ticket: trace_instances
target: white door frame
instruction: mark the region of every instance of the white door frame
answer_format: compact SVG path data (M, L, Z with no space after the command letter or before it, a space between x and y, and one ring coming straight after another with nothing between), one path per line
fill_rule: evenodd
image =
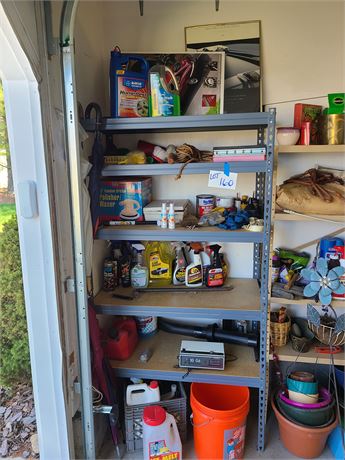
M3 82L7 123L16 200L27 320L28 326L32 376L40 452L41 459L62 460L70 459L64 390L63 383L63 366L58 311L55 271L53 256L53 238L47 180L47 173L42 126L41 109L37 70L33 71L30 63L22 48L1 4L0 5L0 76ZM31 218L23 218L23 199L18 190L18 184L31 181L35 184L38 207L38 215Z

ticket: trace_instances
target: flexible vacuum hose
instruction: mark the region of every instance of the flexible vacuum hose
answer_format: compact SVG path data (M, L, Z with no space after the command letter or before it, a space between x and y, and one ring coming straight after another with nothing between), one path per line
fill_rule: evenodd
M159 328L164 331L169 333L185 335L200 339L205 339L211 341L218 341L258 348L258 337L253 334L239 334L219 329L216 324L210 325L204 327L198 326L176 324L168 322L166 320L159 318Z

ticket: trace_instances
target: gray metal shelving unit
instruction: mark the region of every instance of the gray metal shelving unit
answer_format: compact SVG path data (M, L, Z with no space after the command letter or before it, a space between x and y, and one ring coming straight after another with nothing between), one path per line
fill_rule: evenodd
M234 292L218 293L218 302L212 297L211 301L214 306L205 308L201 299L184 296L177 299L182 294L166 295L143 294L140 299L129 301L115 299L103 292L99 293L95 299L95 307L98 313L114 315L152 315L166 317L178 316L188 318L202 317L213 321L217 319L250 319L260 322L260 336L259 363L255 363L253 350L235 346L239 359L238 364L230 363L224 372L214 371L193 371L186 376L184 371L175 368L171 360L176 359L177 343L180 337L170 339L173 343L167 348L162 345L169 342L169 335L160 332L153 340L155 346L157 358L148 367L134 359L123 362L112 362L118 376L125 377L139 376L158 379L192 381L238 385L246 385L259 390L258 424L258 450L264 450L268 383L268 354L267 325L269 281L269 259L270 251L275 119L275 109L268 112L256 113L228 114L213 116L191 116L160 118L116 119L103 118L99 121L88 119L83 121L84 128L88 131L98 130L106 134L136 133L145 132L176 132L250 130L257 130L257 144L267 146L266 161L244 162L231 162L231 170L240 173L256 173L255 194L264 204L264 232L230 231L213 228L190 230L180 227L173 230L163 230L155 226L111 227L102 227L97 234L97 238L108 240L212 241L246 243L254 243L253 255L254 259L253 279L235 283L236 295L234 300ZM178 173L180 164L162 164L160 165L131 165L105 166L102 172L102 176L149 176L174 175ZM223 170L224 165L220 163L196 163L187 165L183 174L206 174L211 169ZM173 354L169 355L171 349Z

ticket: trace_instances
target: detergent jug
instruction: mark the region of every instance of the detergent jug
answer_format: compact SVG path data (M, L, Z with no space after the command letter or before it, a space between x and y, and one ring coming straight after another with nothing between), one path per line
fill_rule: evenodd
M172 460L182 460L182 446L178 430L174 416L166 412L164 408L157 405L145 407L143 413L143 456L144 460L162 459L166 457Z

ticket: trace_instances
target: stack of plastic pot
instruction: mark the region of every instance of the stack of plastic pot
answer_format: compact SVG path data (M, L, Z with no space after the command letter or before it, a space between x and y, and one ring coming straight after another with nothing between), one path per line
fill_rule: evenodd
M287 389L280 389L272 398L271 403L279 424L280 437L283 444L292 454L302 458L316 458L320 456L326 444L328 436L338 424L335 408L335 400L330 392L325 388L320 386L311 373L302 371L291 373L286 380Z

